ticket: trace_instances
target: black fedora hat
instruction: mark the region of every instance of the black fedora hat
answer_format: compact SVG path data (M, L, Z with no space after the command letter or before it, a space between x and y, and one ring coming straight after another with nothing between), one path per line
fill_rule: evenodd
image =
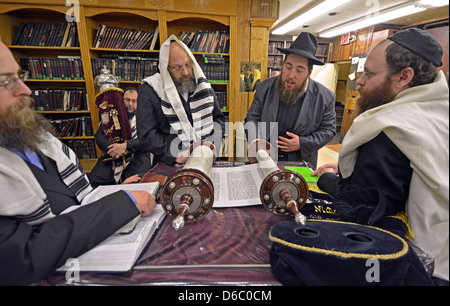
M289 48L276 48L281 52L288 55L292 53L298 55L305 57L312 61L313 65L324 65L325 63L317 59L315 56L317 49L317 44L318 46L317 39L310 33L306 32L302 32L292 44Z

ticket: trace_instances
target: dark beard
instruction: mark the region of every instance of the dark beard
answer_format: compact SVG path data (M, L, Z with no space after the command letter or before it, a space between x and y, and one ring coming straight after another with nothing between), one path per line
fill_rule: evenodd
M129 112L127 109L127 116L128 120L131 120L135 115L136 111Z
M195 91L197 84L196 84L194 76L192 76L189 81L185 82L182 82L177 79L173 77L172 78L179 94L183 96L183 95L187 93L189 95L193 93Z
M14 148L23 152L26 148L36 151L39 144L45 141L42 136L42 129L48 131L54 135L54 128L45 117L34 112L30 107L32 100L30 97L25 97L18 103L12 105L7 109L6 114L0 116L0 145L9 148Z
M281 76L278 77L279 93L279 97L281 102L287 105L294 105L298 100L300 94L304 85L304 83L299 87L297 87L291 90L285 88L284 83L282 80Z
M396 95L392 90L390 86L391 80L387 77L382 84L373 90L367 92L364 88L358 87L357 89L360 93L360 97L357 99L355 111L355 116L358 116L368 110L385 104L393 101Z

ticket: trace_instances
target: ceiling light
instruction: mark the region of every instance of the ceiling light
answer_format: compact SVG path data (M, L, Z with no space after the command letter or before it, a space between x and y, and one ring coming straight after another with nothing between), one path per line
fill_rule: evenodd
M350 1L351 0L327 0L323 2L304 13L300 15L291 21L284 25L273 31L272 34L282 35L305 24L314 19L322 15L326 14L336 8Z
M369 18L361 18L358 20L351 22L339 27L334 28L330 30L320 33L320 37L328 38L337 36L346 33L351 32L363 28L376 24L381 23L398 18L420 12L426 10L426 8L420 7L413 5L409 5L407 6L398 7L391 9L385 10L374 16Z
M439 7L447 5L449 5L449 1L447 0L421 0L419 5L427 6L432 7Z

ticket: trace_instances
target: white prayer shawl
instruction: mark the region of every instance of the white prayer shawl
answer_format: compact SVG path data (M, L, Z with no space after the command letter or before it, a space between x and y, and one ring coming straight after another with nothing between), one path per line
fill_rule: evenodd
M134 156L134 152L126 158L125 159L125 167L124 169L123 163L124 163L123 159L119 158L118 160L114 161L113 162L115 166L114 169L114 179L117 184L119 184L121 179L121 177L125 169L131 161ZM137 139L136 120L136 116L134 116L129 120L131 128L132 134L132 140Z
M399 93L392 102L369 110L357 117L343 140L339 156L339 168L343 178L348 178L353 172L358 152L358 147L374 138L383 131L386 135L406 156L410 160L413 171L408 199L406 204L406 208L414 238L412 242L436 260L434 276L449 280L449 254L448 250L449 242L449 94L447 82L443 73L440 71L433 83L407 89Z
M0 215L14 217L31 225L38 225L54 217L55 216L51 210L47 197L41 186L24 160L16 154L3 147L0 146ZM80 202L92 189L88 179L85 173L79 169L79 161L74 152L59 140L45 131L46 135L43 137L49 140L39 145L38 148L44 155L54 160L63 181L72 191Z
M185 146L205 139L212 134L214 125L212 113L214 106L214 92L210 84L205 77L203 72L189 48L174 35L171 35L164 43L161 47L160 53L159 68L160 72L143 80L142 83L148 83L155 91L161 100L162 111L166 116L170 124L172 129L171 133L177 134L180 140ZM171 41L175 41L183 47L192 60L193 66L193 72L196 80L197 86L189 101L193 120L193 127L190 123L176 87L168 70L168 64Z

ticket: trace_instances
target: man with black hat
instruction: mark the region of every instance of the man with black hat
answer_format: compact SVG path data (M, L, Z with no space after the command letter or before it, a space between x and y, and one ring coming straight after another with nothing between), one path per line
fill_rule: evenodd
M288 49L276 48L286 55L279 76L267 79L256 86L256 92L251 106L245 119L245 126L249 144L256 139L264 139L273 143L277 140L278 154L278 160L299 161L308 161L316 168L318 150L325 145L336 135L335 94L321 84L310 79L313 65L325 65L315 57L317 48L317 40L311 33L302 32ZM278 124L278 128L274 128L274 122Z
M420 29L412 28L397 33L376 45L369 54L365 63L364 72L357 82L361 96L357 103L357 117L342 142L338 164L329 164L317 169L313 175L319 175L318 187L333 195L352 189L375 187L379 189L386 199L387 206L386 215L394 215L399 212L407 212L411 231L411 242L435 260L434 278L436 283L448 284L449 274L449 130L449 93L448 86L444 73L437 70L442 64L443 49L429 33Z

